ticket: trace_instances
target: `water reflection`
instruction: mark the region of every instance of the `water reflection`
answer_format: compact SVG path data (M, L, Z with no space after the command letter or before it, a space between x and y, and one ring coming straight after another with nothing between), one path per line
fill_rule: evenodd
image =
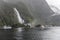
M14 39L13 38L13 32L10 30L0 30L0 40L16 40Z
M59 30L60 32L60 27L49 27L44 30L40 30L39 28L28 29L30 30L27 31L22 28L16 28L12 30L13 29L7 30L0 30L0 40L60 40L59 36L60 38L60 34ZM47 29L47 30L46 31L46 29Z

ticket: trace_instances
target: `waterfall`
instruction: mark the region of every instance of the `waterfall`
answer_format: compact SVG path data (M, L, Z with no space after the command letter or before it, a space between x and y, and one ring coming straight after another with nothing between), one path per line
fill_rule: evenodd
M19 23L23 24L24 22L24 21L21 17L19 11L15 8L13 8L15 12L15 13L17 16Z

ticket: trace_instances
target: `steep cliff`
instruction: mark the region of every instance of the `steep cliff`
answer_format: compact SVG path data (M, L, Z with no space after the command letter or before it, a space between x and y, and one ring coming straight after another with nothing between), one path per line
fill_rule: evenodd
M33 22L32 23L33 25L37 25L37 24L44 24L45 25L45 24L48 24L49 22L48 18L53 14L55 13L50 8L45 0L8 0L8 1L5 1L6 4L4 4L6 6L7 5L7 8L6 9L4 8L4 5L2 9L5 9L6 12L8 12L6 13L4 12L4 14L7 14L9 11L6 11L6 9L8 10L10 10L14 16L15 15L13 11L11 11L11 10L13 10L14 7L16 7L20 14L21 14L21 17L26 21L25 23L28 23L30 19L30 21L34 18ZM1 15L3 15L0 13ZM10 15L9 13L8 15ZM9 8L11 8L9 9ZM31 16L33 16L31 17ZM32 18L32 17L34 17ZM11 10L10 10L11 9ZM1 11L2 12L2 11ZM16 17L15 17L16 18ZM9 20L9 19L8 20ZM13 20L13 19L12 19ZM15 20L15 19L14 19ZM14 22L14 21L13 22Z
M31 23L35 25L40 24L45 24L43 25L48 24L51 22L49 22L49 18L53 13L54 15L54 13L49 6L45 0L28 0L24 1L27 5L29 9L30 13L33 17L35 20Z
M25 5L24 3L20 2L16 4L9 4L5 3L1 5L0 10L0 25L11 25L18 24L19 23L17 17L17 16L14 11L13 8L17 8L17 9L19 12L22 18L25 22L26 23L27 23L31 21L32 17L29 13L28 15L29 12L28 9Z

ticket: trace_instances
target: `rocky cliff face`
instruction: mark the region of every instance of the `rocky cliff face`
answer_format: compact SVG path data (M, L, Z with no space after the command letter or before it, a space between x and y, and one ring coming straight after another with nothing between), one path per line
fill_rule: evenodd
M33 22L32 23L33 25L37 25L37 24L48 24L49 22L48 21L49 16L50 16L55 13L50 8L45 0L18 0L16 1L16 0L7 0L7 1L5 1L6 4L4 4L4 6L2 6L0 14L3 15L1 16L1 22L2 22L2 20L6 19L9 20L9 19L7 19L7 17L9 17L10 18L11 17L12 19L11 19L14 24L17 20L16 20L16 15L14 13L13 8L16 7L20 14L21 14L21 17L26 21L26 23L30 21L28 21L29 20L31 21L31 19L33 19L34 18ZM6 18L4 18L4 16L3 16L5 14L5 16ZM5 12L2 12L2 10ZM10 21L8 21L8 24ZM7 16L10 15L10 16ZM2 16L3 16L3 19ZM31 16L33 16L31 17ZM34 17L32 18L32 17ZM13 20L15 20L13 21ZM6 6L6 7L5 6ZM14 18L13 17L14 17ZM4 22L5 22L5 21ZM11 23L10 24L11 24Z
M14 11L13 8L17 8L17 9L19 12L23 20L24 19L27 23L31 20L29 19L32 19L31 15L27 13L29 13L29 12L27 8L24 4L25 3L18 2L20 3L14 4L9 4L5 3L1 5L0 10L0 25L11 25L19 23L17 17L17 16Z
M1 24L4 25L10 25L14 24L18 22L15 14L14 13L14 9L13 11L12 7L9 6L4 4L5 5L1 5L0 12L0 26Z
M50 9L50 8L46 1L44 0L27 0L25 1L28 7L30 12L31 12L31 14L34 18L35 20L33 22L34 25L39 24L45 24L43 25L48 24L51 23L49 21L49 17L53 14L55 13Z

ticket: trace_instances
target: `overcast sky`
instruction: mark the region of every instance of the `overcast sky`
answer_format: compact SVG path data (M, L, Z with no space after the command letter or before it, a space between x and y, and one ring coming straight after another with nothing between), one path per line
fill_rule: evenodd
M60 10L60 0L46 0L49 5L53 5L59 8Z

